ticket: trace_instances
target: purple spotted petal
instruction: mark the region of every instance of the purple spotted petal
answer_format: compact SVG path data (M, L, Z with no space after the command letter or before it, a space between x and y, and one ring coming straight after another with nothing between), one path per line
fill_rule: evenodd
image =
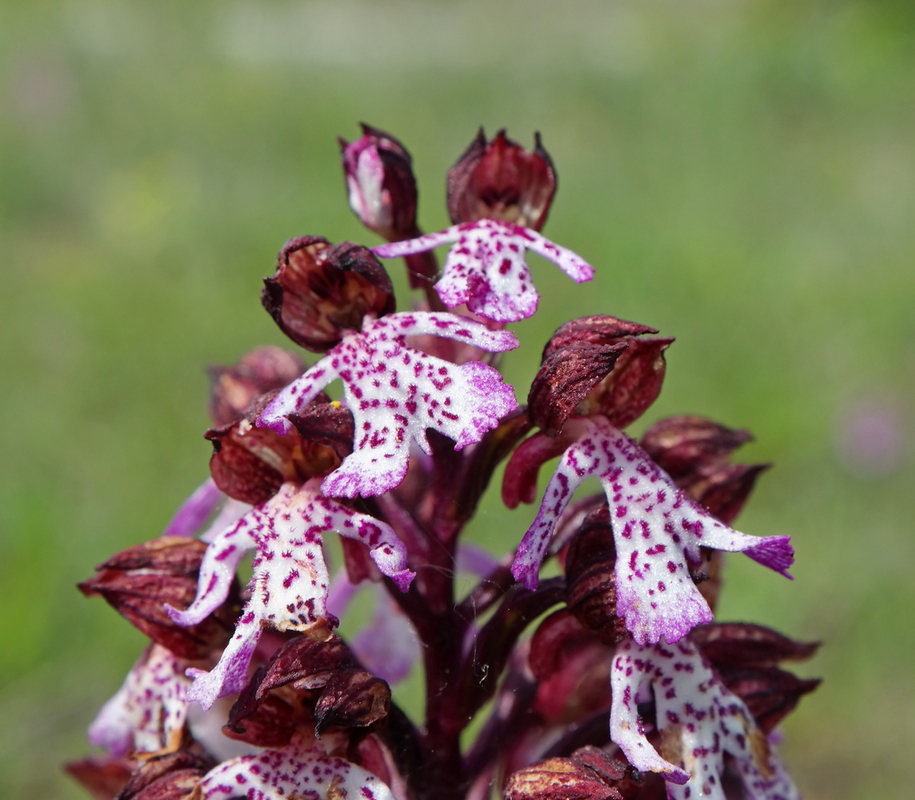
M316 477L300 488L286 483L277 495L245 517L224 536L218 538L209 547L201 569L198 597L186 612L168 611L178 624L196 624L222 603L244 549L257 548L252 565L251 596L242 612L232 638L212 671L189 670L195 681L188 698L209 709L217 698L239 691L246 683L248 666L264 626L280 631L292 630L319 635L337 622L327 611L328 575L323 552L323 534L329 530L365 543L381 572L391 578L403 592L407 590L415 574L408 569L406 548L388 524L354 511L320 493L320 479ZM244 541L236 541L243 531Z
M554 263L573 280L579 283L593 279L594 269L572 251L553 243L535 231L507 222L490 219L481 219L407 241L379 246L373 249L377 255L388 258L423 252L447 242L455 242L446 259L443 276L435 286L443 302L451 308L465 303L472 312L497 322L513 322L532 316L537 308L539 296L533 284L525 259L525 250L529 249Z
M325 386L337 376L343 380L345 402L353 414L355 431L354 450L324 482L321 490L328 496L347 497L379 495L397 486L403 479L408 465L411 441L429 453L425 430L431 427L456 441L456 450L477 442L506 415L518 407L510 386L506 385L497 371L476 361L458 366L406 346L406 337L431 334L448 338L498 353L518 346L517 338L509 331L491 331L481 324L449 313L415 313L390 314L376 321L366 320L361 333L350 333L316 365L278 394L268 405L257 422L282 433L290 426L288 415L298 413Z
M270 501L250 511L236 522L223 529L209 544L201 563L196 598L186 610L180 610L166 604L167 613L177 624L189 626L198 624L220 607L226 599L239 564L247 552L255 548L263 532L269 528L273 511L295 491L295 487L287 485Z
M442 231L423 235L415 238L381 245L372 248L372 252L383 258L394 258L426 252L447 243L456 242L460 237L459 226L453 226Z
M567 248L557 245L535 231L526 228L517 234L524 239L527 249L554 263L568 276L578 283L586 282L592 280L594 276L594 268L575 253Z
M463 234L449 252L445 261L443 277L436 285L436 289L443 302L451 308L466 303L470 310L481 316L501 322L515 321L532 316L536 311L539 299L526 263L524 244L515 237L504 235L499 228L494 230L488 225L474 225Z
M254 508L249 504L227 497L224 504L208 528L197 536L200 540L208 544L213 541L228 528L236 523Z
M750 797L756 800L798 800L799 796L776 754L772 751L742 700L728 690L703 659L695 645L686 638L671 645L640 646L630 640L619 645L611 667L612 698L611 717L611 738L638 770L660 773L668 782L668 797L673 800L701 797L713 800L726 800L721 781L724 753L732 755ZM653 692L657 723L666 751L679 763L672 763L662 758L646 738L637 707L638 702L650 699Z
M155 753L165 750L174 750L179 746L187 715L187 694L190 681L184 674L185 664L164 647L153 643L144 653L131 670L121 688L103 707L89 729L89 740L93 745L105 747L112 756L121 757L130 752Z
M754 537L732 530L685 497L666 474L633 441L601 417L575 421L581 431L576 442L566 450L545 492L538 516L520 544L512 570L514 577L529 588L536 588L541 563L547 551L557 521L578 486L590 475L600 478L610 507L617 553L615 570L618 612L639 644L678 640L697 625L712 621L712 612L690 577L686 561L700 563L700 546L731 552L745 552L756 560L784 574L794 559L788 536Z
M163 532L161 536L175 536L188 537L194 535L214 510L220 501L225 497L210 477L181 505Z
M203 800L216 800L243 797L247 800L276 800L280 798L308 798L315 800L395 800L393 793L381 780L362 768L342 759L328 756L316 748L307 749L295 743L281 750L266 750L255 755L246 755L224 762L213 769L200 781L195 797L199 796Z
M401 591L407 592L415 575L407 566L407 550L393 529L385 523L368 515L357 512L322 494L320 488L320 479L316 478L306 483L296 499L296 507L302 518L309 522L304 536L317 536L326 531L333 531L340 535L360 541L368 547L372 558L382 573L392 579Z
M256 614L246 606L237 624L232 638L224 650L216 666L210 671L193 668L187 669L187 676L193 679L193 683L188 692L188 701L200 704L207 711L221 697L240 692L248 682L248 667L262 632L262 627Z

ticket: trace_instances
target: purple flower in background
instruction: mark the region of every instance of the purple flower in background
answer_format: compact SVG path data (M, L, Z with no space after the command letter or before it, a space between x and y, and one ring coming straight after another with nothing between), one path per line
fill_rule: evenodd
M766 737L759 729L744 702L726 688L701 655L697 647L685 638L674 644L643 647L629 640L618 647L611 669L612 697L611 738L622 750L631 764L640 771L659 773L666 781L669 800L686 800L697 797L727 800L721 778L724 766L724 753L731 755L749 796L757 800L799 800L799 795L777 754L772 750ZM648 740L646 722L639 715L638 704L653 701L665 757L661 756Z
M905 461L909 444L909 431L900 398L878 394L872 394L857 398L845 405L837 419L834 428L834 444L837 457L842 466L857 477L874 479L893 474Z
M329 496L347 497L379 495L399 485L407 472L411 442L430 453L426 432L429 427L453 439L458 450L476 442L517 406L511 387L505 384L496 370L476 361L457 366L409 347L405 337L427 334L444 337L495 352L513 349L518 343L513 333L487 330L482 324L451 314L415 312L388 315L377 320L366 319L360 332L350 333L320 361L282 391L266 407L257 422L283 435L293 428L289 417L300 412L324 387L339 377L343 381L345 405L351 410L355 421L354 451L322 483L322 491Z
M511 572L531 590L537 587L539 568L549 546L555 525L577 487L589 476L600 479L610 507L616 551L616 577L617 611L638 643L675 642L693 627L712 621L711 609L696 587L687 566L700 564L700 547L742 553L786 576L794 557L788 536L752 537L730 529L683 495L670 478L629 438L600 417L577 420L579 428L575 443L566 449L545 492L539 513L520 544Z
M534 230L511 223L492 219L481 219L476 221L459 224L437 233L428 234L411 240L373 247L373 253L385 258L406 256L427 251L446 243L455 243L447 256L442 277L435 287L442 301L451 308L466 304L469 310L485 318L498 322L513 322L532 316L538 307L539 295L533 284L525 258L525 251L530 250L551 261L577 283L592 280L594 269L572 251L553 243Z

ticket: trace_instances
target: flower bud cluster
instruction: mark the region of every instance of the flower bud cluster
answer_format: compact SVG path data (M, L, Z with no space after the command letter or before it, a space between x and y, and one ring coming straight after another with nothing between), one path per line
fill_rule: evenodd
M417 192L409 153L395 137L365 125L360 140L340 144L349 203L360 222L388 242L372 249L311 234L290 239L280 250L274 276L263 279L262 305L295 345L315 354L309 366L298 353L268 346L254 350L233 367L212 369L209 476L176 513L162 536L111 557L79 589L104 598L151 640L125 681L90 726L90 740L107 752L67 766L70 774L101 800L360 798L366 800L483 800L496 792L509 800L709 798L788 800L799 796L774 748L775 727L818 682L795 677L780 666L816 650L756 624L719 622L715 616L723 552L738 552L787 577L794 552L786 536L749 536L730 527L766 465L733 464L731 457L750 435L695 416L656 421L638 442L622 431L646 413L662 389L670 338L645 325L602 314L570 320L547 343L524 406L494 364L520 342L504 325L535 314L540 300L524 255L532 249L579 283L595 276L591 264L540 234L557 189L556 171L538 135L531 153L500 132L488 141L482 129L448 174L446 204L454 226L425 236L417 226ZM517 547L505 555L470 546L461 539L498 467L505 464L501 498L509 508L540 502L534 522L516 532ZM368 583L376 601L371 623L349 637L339 631L352 599ZM425 681L424 708L416 719L405 710L395 686L420 660ZM410 308L399 311L383 259L404 258L411 287L423 290ZM325 551L330 534L340 537L342 558L334 564ZM543 493L537 490L538 471L559 459ZM577 491L592 476L602 491L583 496ZM451 244L441 271L433 250ZM540 576L550 559L559 569Z

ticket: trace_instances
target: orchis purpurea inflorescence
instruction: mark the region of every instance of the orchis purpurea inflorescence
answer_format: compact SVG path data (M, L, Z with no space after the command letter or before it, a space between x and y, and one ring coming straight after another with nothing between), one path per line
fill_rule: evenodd
M152 640L127 678L90 727L90 741L106 750L67 768L99 800L294 800L488 800L652 800L689 798L791 800L799 795L775 749L778 723L818 681L797 678L779 664L809 656L816 649L758 625L715 620L723 552L740 552L786 577L794 556L787 536L750 536L730 528L765 465L733 464L731 455L750 435L695 416L657 421L637 442L623 431L649 408L662 388L668 339L647 326L600 314L562 324L547 344L524 406L494 365L519 341L504 325L536 313L539 298L524 256L529 248L581 283L594 277L592 266L540 234L556 190L556 171L538 136L530 153L500 132L489 142L481 131L447 176L447 205L454 227L423 235L416 222L417 191L408 150L391 135L365 125L361 139L340 145L349 204L364 225L388 241L372 248L311 235L290 239L280 251L276 273L264 281L262 305L296 345L318 354L308 367L298 353L267 346L254 350L233 367L212 369L210 475L178 511L161 536L111 557L80 589L103 597ZM506 462L501 498L509 508L540 501L534 523L519 529L509 553L490 552L460 540L498 466ZM372 620L347 641L336 628L352 597L366 581L374 586ZM411 718L392 687L420 666L425 679L424 708ZM392 282L379 258L403 257L416 301L398 312ZM536 478L542 465L559 460L540 496ZM324 554L329 535L339 536L342 564ZM600 481L598 494L574 496L589 476ZM249 552L253 558L246 587L237 574ZM440 272L434 248L453 244ZM551 559L559 566L543 578L540 569Z

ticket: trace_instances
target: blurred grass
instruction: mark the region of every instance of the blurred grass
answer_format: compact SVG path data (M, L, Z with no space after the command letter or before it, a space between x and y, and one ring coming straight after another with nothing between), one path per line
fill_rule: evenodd
M72 586L114 551L157 534L176 506L206 474L204 363L231 363L255 344L284 341L258 303L259 282L285 238L306 232L367 241L346 206L334 135L356 138L358 119L391 131L411 148L420 182L422 224L428 231L444 225L444 173L482 123L528 144L539 129L559 169L560 188L546 233L598 266L594 284L578 288L544 263L532 265L544 300L537 318L516 326L525 343L505 364L522 397L548 333L571 316L601 312L645 322L675 336L664 393L637 429L671 413L699 413L755 432L746 460L776 462L738 525L750 534L792 533L799 554L793 584L734 557L721 616L772 624L798 637L825 639L821 656L801 670L827 679L786 724L785 755L808 799L909 798L907 762L915 738L912 514L915 359L915 15L910 4L875 2L602 3L418 2L163 2L147 6L111 0L7 2L0 9L0 294L3 445L0 486L4 612L0 617L0 782L5 797L83 797L55 766L86 752L83 728L121 681L143 640L99 601L85 603ZM534 510L507 512L491 501L473 530L476 537L505 548L525 530ZM872 411L889 432L889 443L874 455L847 429Z

